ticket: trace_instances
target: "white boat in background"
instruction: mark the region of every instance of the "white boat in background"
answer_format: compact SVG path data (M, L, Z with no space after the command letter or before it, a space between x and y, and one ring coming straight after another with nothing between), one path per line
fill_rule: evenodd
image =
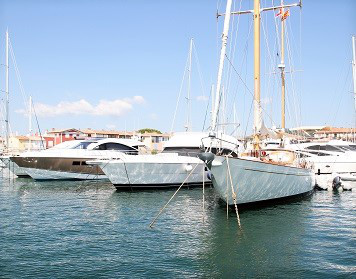
M98 167L86 164L86 161L101 158L114 158L123 153L137 154L144 151L145 145L141 142L129 139L120 139L111 138L107 139L100 139L80 140L68 141L46 150L31 152L27 152L17 156L10 157L10 160L15 163L20 167L35 180L69 180L78 179L82 180L91 179L103 179L107 178L103 172Z
M163 188L180 186L184 181L186 186L193 186L202 185L203 181L210 182L209 176L204 163L197 157L201 151L201 147L205 141L205 145L209 144L213 152L220 154L230 154L233 156L237 156L239 142L234 137L224 136L225 142L218 141L214 142L208 142L208 133L198 132L183 132L174 134L170 140L166 142L162 153L154 155L139 155L135 156L126 154L120 154L116 159L88 161L88 164L100 166L101 170L105 173L112 183L118 189L132 189Z
M339 140L332 140L327 142L310 142L306 143L292 144L291 147L295 149L305 161L313 170L315 174L315 182L318 187L322 189L331 189L333 186L333 182L334 178L338 177L345 183L345 189L349 189L353 186L349 182L356 181L356 144L351 142L347 142Z
M265 150L261 150L260 144L262 136L266 136L269 133L263 124L260 96L260 16L261 10L272 10L276 7L260 9L260 0L254 0L254 11L248 11L234 12L234 14L253 13L254 23L254 83L255 87L254 104L254 148L248 152L243 156L240 155L236 158L229 156L218 156L211 153L203 153L200 157L206 162L212 173L212 180L214 188L222 200L223 200L229 205L242 205L271 202L276 202L277 200L295 197L309 194L313 191L314 185L313 174L311 170L302 166L296 152L289 150L278 150L273 157L267 158L263 157ZM217 119L221 94L221 83L230 21L232 0L227 0L221 50L216 91L216 98L213 119L212 131L217 131ZM280 66L282 78L282 97L284 90L284 53L282 50L282 62ZM284 8L300 5L300 4L280 5L282 15L284 12ZM284 115L284 99L282 102L282 118ZM211 140L215 140L219 137L213 135ZM282 20L282 26L284 26L284 20ZM282 126L284 123L284 119L282 119ZM284 44L282 35L282 45Z

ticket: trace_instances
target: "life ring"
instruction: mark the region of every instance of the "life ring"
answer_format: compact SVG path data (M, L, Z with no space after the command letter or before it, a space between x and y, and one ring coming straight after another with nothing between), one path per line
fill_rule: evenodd
M266 151L262 150L261 152L261 156L263 156L263 157L267 155Z

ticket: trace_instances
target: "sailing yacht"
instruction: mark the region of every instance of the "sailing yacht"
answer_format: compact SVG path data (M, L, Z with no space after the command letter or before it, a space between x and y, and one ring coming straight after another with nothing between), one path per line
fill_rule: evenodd
M218 137L216 133L217 124L217 118L219 107L219 100L221 93L221 83L231 14L239 14L252 13L254 21L254 123L254 130L253 149L243 155L236 157L216 155L209 153L201 153L200 158L205 161L212 174L212 181L214 188L222 200L223 200L229 205L235 204L240 206L250 204L266 202L274 202L278 200L305 195L313 192L314 180L314 176L311 170L302 166L300 159L294 151L285 149L281 149L272 157L263 157L265 150L261 150L260 144L262 136L268 133L263 123L260 96L260 19L261 9L259 0L254 0L254 9L250 11L231 12L232 0L227 0L220 58L216 91L216 97L214 113L212 121L212 132L210 137L215 141ZM263 11L267 10L282 9L289 7L301 5L299 4L282 5L278 7L264 8ZM284 65L281 65L283 78Z

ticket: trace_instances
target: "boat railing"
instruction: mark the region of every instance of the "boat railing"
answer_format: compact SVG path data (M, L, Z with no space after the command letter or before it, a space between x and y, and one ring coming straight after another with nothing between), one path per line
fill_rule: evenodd
M217 155L222 155L226 156L237 157L238 156L238 152L239 144L235 142L232 142L228 140L217 137L216 136L215 134L209 134L209 136L207 137L202 138L201 141L202 145L201 145L204 152L209 152L213 153ZM206 147L205 148L204 141L206 139L210 139L209 143L210 145ZM227 143L234 147L232 148L226 146L223 146L222 143Z

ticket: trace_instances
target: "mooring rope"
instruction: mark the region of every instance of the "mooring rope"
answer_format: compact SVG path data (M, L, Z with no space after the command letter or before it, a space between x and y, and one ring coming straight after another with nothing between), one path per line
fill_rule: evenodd
M231 174L228 158L228 156L226 156L227 165L228 169L229 179L230 177L230 182L232 193L232 197L234 202L235 208L238 224L240 229L242 230L241 226L240 219L237 206L236 197L237 197L233 187L232 179ZM228 203L228 200L227 201Z
M193 172L197 167L199 164L198 162L188 175L183 182L172 196L169 200L161 209L157 215L150 224L149 226L151 229L158 218L162 213L163 211L168 205L174 197L185 183Z
M229 187L229 180L228 173L229 169L226 169L226 202L227 200L228 201ZM226 217L228 220L229 214L229 206L228 202L226 204Z

